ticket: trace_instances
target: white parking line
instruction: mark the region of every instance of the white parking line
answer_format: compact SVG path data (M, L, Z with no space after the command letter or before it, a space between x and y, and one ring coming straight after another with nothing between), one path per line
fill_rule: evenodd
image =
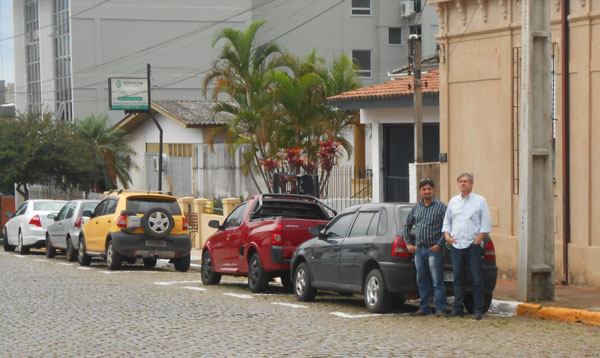
M223 295L225 295L238 298L247 299L252 299L252 295L246 294L227 293L226 293L223 293Z
M330 314L341 318L355 319L360 318L365 318L381 316L389 315L391 314L361 314L357 315L349 314L341 312L330 312Z
M153 274L160 273L160 271L98 271L99 273L108 274L114 274L133 273L144 273L148 274L151 273Z
M207 289L200 287L196 287L188 286L184 286L186 287L182 287L185 289L197 291L204 291Z
M272 302L273 305L279 305L292 308L310 308L307 306L283 302Z
M84 270L91 270L91 268L89 267L77 267L77 269Z
M190 267L196 267L201 268L201 265L197 264L190 264Z
M64 263L60 262L55 264L59 265L68 266L73 266L73 264L69 263Z
M197 281L174 281L158 282L154 282L155 285L170 286L168 285L179 284L196 283L200 283L203 281L199 280Z
M43 259L34 259L34 261L40 262L44 262L47 263L50 261Z
M26 257L27 256L21 255L15 255L15 257L22 258Z

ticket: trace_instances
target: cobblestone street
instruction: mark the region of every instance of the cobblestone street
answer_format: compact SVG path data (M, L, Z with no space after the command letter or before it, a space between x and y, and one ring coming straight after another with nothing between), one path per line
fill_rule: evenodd
M141 266L126 266L120 271L107 271L104 262L94 261L90 268L82 268L76 263L68 263L62 255L49 261L40 251L26 256L0 252L1 300L0 320L2 324L0 351L2 357L302 357L597 357L600 350L600 328L596 327L516 317L502 317L486 315L482 322L464 318L409 317L408 313L416 307L400 305L392 315L369 315L360 297L318 296L315 303L300 303L275 283L268 294L251 294L243 279L224 277L220 286L202 286L197 266L187 273L179 273L169 266L148 270Z

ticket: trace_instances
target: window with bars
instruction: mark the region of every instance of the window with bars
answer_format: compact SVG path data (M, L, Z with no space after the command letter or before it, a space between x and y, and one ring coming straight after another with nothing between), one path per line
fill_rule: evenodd
M60 120L73 121L73 99L72 90L70 28L70 0L54 0L54 12L55 34L54 40L55 54L55 117Z
M39 29L38 6L38 0L25 0L24 5L25 17L25 46L26 68L27 96L27 110L32 113L36 113L40 114L42 110L41 83L40 64L39 41Z
M358 15L367 16L371 15L371 1L369 0L352 0L352 15Z

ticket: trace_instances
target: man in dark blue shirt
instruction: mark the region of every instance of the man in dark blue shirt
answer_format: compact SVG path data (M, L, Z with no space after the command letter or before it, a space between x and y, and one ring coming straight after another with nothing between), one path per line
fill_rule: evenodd
M443 276L444 262L444 246L445 238L442 232L443 222L447 206L434 198L434 182L427 177L419 182L419 190L422 200L416 204L408 215L403 235L407 244L408 251L414 255L417 274L417 282L420 298L420 305L419 310L410 314L416 316L425 316L431 314L430 304L433 292L436 316L444 317L447 305L444 280ZM414 225L416 232L416 238L411 237L410 233Z

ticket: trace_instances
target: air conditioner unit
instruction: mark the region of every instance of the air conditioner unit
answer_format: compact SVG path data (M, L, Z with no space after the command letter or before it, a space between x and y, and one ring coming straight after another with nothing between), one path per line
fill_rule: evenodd
M401 17L409 17L415 14L414 5L414 0L404 0L402 1L401 2Z

